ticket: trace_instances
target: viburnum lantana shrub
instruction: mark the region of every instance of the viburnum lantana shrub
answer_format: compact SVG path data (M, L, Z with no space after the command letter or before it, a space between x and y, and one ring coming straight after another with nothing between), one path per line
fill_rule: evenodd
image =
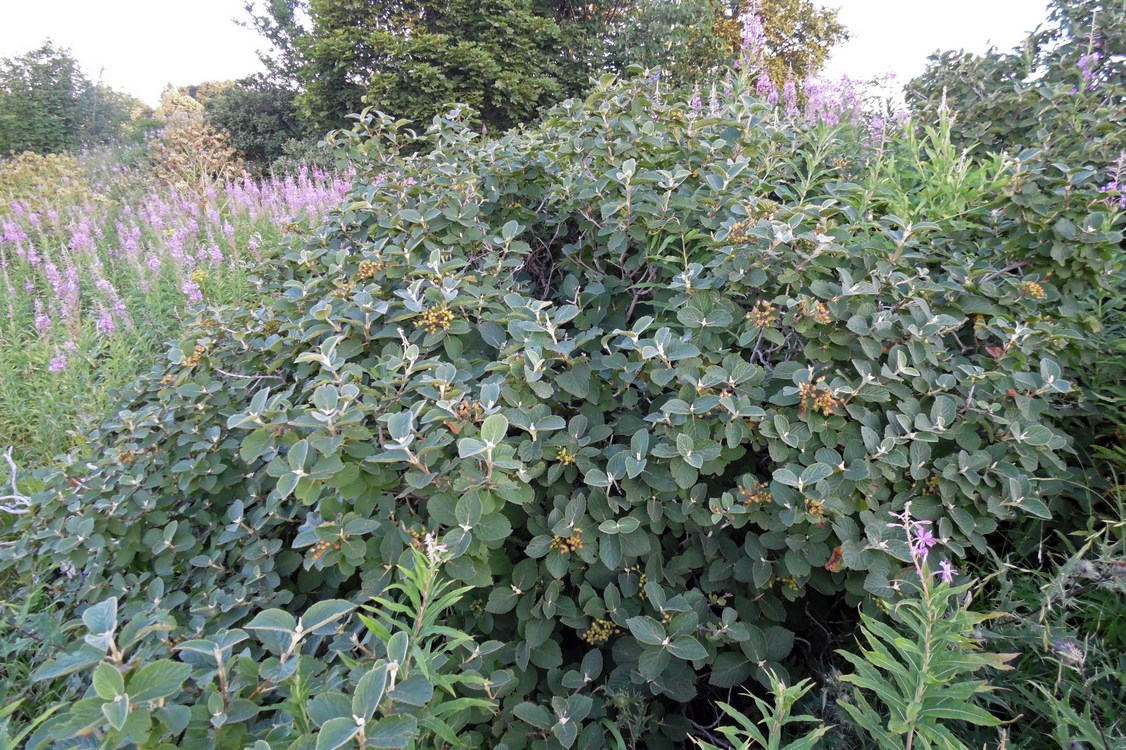
M796 635L817 640L811 620L835 605L888 596L905 564L887 524L905 504L932 529L939 553L956 561L986 549L999 526L1050 517L1068 438L1051 405L1070 385L1052 353L1066 346L1070 322L1047 265L1008 269L1007 241L1023 231L1020 216L1002 211L1019 181L1022 163L1001 157L963 164L956 183L945 170L895 167L927 156L923 143L912 156L852 128L792 119L741 91L711 109L658 99L650 82L603 82L585 102L567 101L536 128L485 141L452 113L429 128L427 152L404 158L384 146L407 138L395 124L369 113L346 141L359 169L355 189L335 216L263 272L260 308L200 311L197 323L90 438L99 455L72 463L39 494L26 540L2 550L10 566L47 563L72 575L56 585L76 610L117 595L121 618L162 617L141 657L174 659L184 638L223 644L243 628L275 634L258 642L235 635L238 668L221 683L200 664L167 701L190 708L190 719L172 724L154 712L151 731L167 739L209 736L221 747L340 747L341 712L371 660L392 658L376 632L343 616L311 632L311 609L363 604L388 586L392 569L412 547L442 547L441 573L469 588L444 616L450 626L477 636L456 656L461 668L484 679L464 687L497 708L468 705L449 722L469 744L505 748L601 747L626 728L644 747L670 747L692 735L695 706L746 680L784 674ZM1084 241L1112 245L1115 214L1093 193ZM39 676L76 672L103 658L95 644L44 667ZM398 702L391 714L426 725L425 702ZM286 674L277 661L301 642L304 662ZM56 737L83 723L63 711ZM87 708L92 732L117 732Z

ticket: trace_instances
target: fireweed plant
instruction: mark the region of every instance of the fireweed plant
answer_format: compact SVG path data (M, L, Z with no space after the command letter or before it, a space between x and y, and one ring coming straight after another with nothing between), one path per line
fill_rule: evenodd
M970 611L968 597L973 581L955 585L956 570L946 558L932 566L929 553L937 544L930 522L912 517L910 501L888 526L903 532L913 575L901 580L902 598L891 608L891 626L862 612L860 653L843 650L839 653L856 671L839 678L857 689L838 705L859 728L883 750L941 747L967 750L970 746L953 732L954 722L981 727L998 727L1004 722L973 701L975 697L991 691L983 669L1010 670L1015 654L995 654L982 652L976 638L981 624L998 616Z
M898 538L888 539L891 555L910 564L892 584L899 597L889 607L890 623L861 613L861 651L841 650L838 655L856 672L837 675L832 679L849 687L835 696L839 725L826 725L824 717L791 714L814 686L807 680L790 688L771 675L774 706L752 695L761 719L758 723L723 702L718 705L728 719L736 722L713 731L742 750L756 747L797 749L815 747L823 738L829 747L849 744L845 737L862 738L880 750L909 750L926 746L967 750L970 746L951 729L957 724L998 728L1003 722L973 700L992 691L982 670L1007 671L1017 654L980 653L980 627L1000 614L978 614L969 609L972 582L956 583L957 570L945 557L932 566L930 551L938 545L929 522L912 516L910 500L888 525ZM706 742L696 743L707 750L716 747Z
M38 164L62 158L26 156L0 168L10 186L9 197L0 200L0 348L6 372L0 383L0 445L15 445L20 462L46 460L81 443L82 419L104 410L110 388L120 387L146 366L162 340L175 334L185 313L197 304L245 301L255 292L247 269L301 220L315 221L346 192L349 178L310 170L264 180L240 179L207 184L200 195L179 192L154 178L145 156L152 143L129 154L102 150L75 157L68 173L46 170Z

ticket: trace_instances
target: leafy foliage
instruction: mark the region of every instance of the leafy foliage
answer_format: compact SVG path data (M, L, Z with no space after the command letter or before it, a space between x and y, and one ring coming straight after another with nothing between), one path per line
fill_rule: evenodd
M943 747L962 750L968 747L951 729L956 722L995 728L1003 722L972 700L991 689L978 673L987 668L1006 670L1015 654L995 654L977 651L974 640L975 628L991 616L975 613L957 603L956 598L967 593L972 584L953 586L942 583L935 586L924 567L920 596L905 598L896 604L893 613L901 627L895 628L862 614L864 647L859 654L843 651L842 655L857 672L840 677L857 688L850 702L839 704L880 748L889 750L914 747Z
M199 111L194 113L184 111L171 115L160 136L154 143L150 166L157 179L182 193L203 196L215 183L237 178L243 171L228 134L210 125Z
M727 68L742 52L742 13L753 8L766 24L764 69L779 86L790 77L804 78L819 71L831 47L848 36L835 11L818 7L810 0L765 0L750 4L720 0L667 0L575 2L571 0L491 0L487 2L356 2L352 0L273 0L260 8L248 6L252 24L272 46L261 58L277 84L287 89L298 85L300 116L317 130L340 126L362 103L423 125L457 102L471 105L486 128L503 129L535 119L551 104L589 90L590 80L604 71L622 72L635 65L659 70L666 80L681 86Z
M814 688L810 680L804 680L796 685L786 686L774 675L770 674L770 687L774 702L773 706L754 695L750 695L763 720L756 722L724 702L718 705L728 718L735 720L738 726L720 727L719 732L731 743L731 747L746 750L757 747L766 750L807 750L816 746L819 739L829 730L825 726L819 726L790 741L786 742L787 726L792 724L817 723L817 718L803 715L795 716L791 715L796 703ZM721 750L718 746L693 738L696 744L703 750ZM767 730L759 729L759 723Z
M1073 747L1075 743L1108 748L1121 744L1122 645L1123 599L1116 592L1122 573L1123 480L1126 475L1122 415L1126 400L1120 379L1126 364L1122 342L1126 324L1126 301L1121 264L1112 264L1089 294L1078 289L1088 278L1082 244L1073 244L1075 219L1070 206L1074 193L1099 190L1112 211L1123 210L1123 130L1125 22L1122 4L1080 0L1056 0L1049 5L1049 21L1010 54L994 50L982 56L948 53L933 59L928 72L907 89L912 108L924 119L944 106L955 112L949 139L960 147L1036 154L1050 166L1029 175L1016 202L1029 218L1025 253L1012 256L1012 266L1030 265L1049 254L1061 264L1055 281L1076 306L1075 315L1088 332L1073 360L1072 430L1082 465L1065 491L1080 496L1087 513L1055 515L1049 528L1011 535L983 567L990 582L976 607L1007 612L984 632L990 640L1023 655L1012 673L993 680L1003 691L993 699L995 708L1023 718L1008 730L1012 747Z
M309 3L275 2L254 18L254 24L274 46L277 54L271 65L279 81L295 78L302 88L298 100L302 118L321 131L346 124L346 116L366 104L423 124L458 101L476 108L484 125L498 130L529 120L551 104L585 86L591 60L568 55L565 38L550 8L541 8L530 0L378 3L343 0L313 0ZM301 23L302 10L308 17L307 25Z
M180 341L94 434L103 455L66 466L35 499L38 513L3 555L15 570L36 560L77 572L68 594L77 611L117 595L126 620L159 616L173 639L214 639L233 629L260 631L266 617L292 635L295 615L337 600L359 605L383 589L387 568L429 533L449 550L443 571L468 589L446 624L491 639L467 659L508 721L471 711L460 717L480 743L498 747L600 747L628 720L646 747L668 747L692 734L690 703L750 678L786 677L795 631L810 636L810 609L888 596L908 554L886 523L909 499L951 557L985 552L999 526L1075 512L1060 490L1068 437L1059 411L1084 322L1074 317L1075 280L1089 292L1118 262L1119 218L1095 187L1076 182L1066 207L1084 265L1039 255L1012 269L1043 216L1023 211L1024 185L1050 169L1033 154L968 163L955 190L965 198L903 204L906 196L938 196L945 171L899 167L912 159L852 128L793 121L741 90L711 112L659 99L651 83L604 81L585 103L567 102L529 132L483 141L461 110L435 121L420 156L401 155L414 142L390 118L366 112L352 135L338 138L360 170L352 196L314 236L296 241L261 279L262 306L205 311ZM304 727L282 727L248 709L221 732L236 742L296 743ZM346 638L323 657L329 671L349 665L364 652ZM626 716L609 696L631 691L649 698L646 717ZM251 661L279 660L286 647L263 637L244 646ZM938 129L918 147L940 154L950 145ZM142 661L172 657L156 642ZM189 684L192 706L213 700Z
M223 747L245 735L244 722L273 714L279 724L288 726L286 747L329 749L344 747L405 748L416 739L460 744L456 734L469 710L493 707L487 699L457 697L466 687L487 687L487 681L471 672L460 657L471 637L437 623L446 610L457 604L467 589L452 590L439 574L441 559L412 550L398 567L403 582L391 584L361 618L368 632L351 638L366 658L330 669L314 655L323 644L331 652L339 649L330 639L356 607L340 599L317 602L298 619L279 609L264 610L241 629L225 630L208 638L183 640L173 645L181 660L160 659L139 665L133 659L171 626L165 614L140 615L121 627L116 597L89 607L81 617L85 640L79 648L43 666L33 678L43 680L92 669L92 693L67 708L30 738L28 748L95 734L106 747L153 745L160 740L183 735L183 744L207 743L210 738L226 738ZM254 640L272 657L260 662L249 658L246 645ZM270 749L270 742L259 739L255 748Z

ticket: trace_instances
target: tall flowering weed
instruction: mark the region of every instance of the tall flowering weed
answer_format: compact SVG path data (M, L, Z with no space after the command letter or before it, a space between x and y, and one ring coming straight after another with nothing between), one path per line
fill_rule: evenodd
M76 427L80 416L101 400L97 391L128 378L141 366L142 356L130 367L107 361L152 349L161 338L174 332L187 309L196 304L241 301L250 291L246 268L302 217L315 221L348 190L349 177L305 168L295 174L257 180L244 174L206 183L198 193L161 180L143 159L131 167L124 155L95 152L35 170L34 179L10 180L15 188L0 197L0 308L5 314L0 329L0 348L8 367L0 387L0 443L23 445L24 457L41 456L69 447L64 430ZM27 169L29 156L0 167L0 175ZM50 385L43 397L37 396L45 382ZM49 395L53 404L38 403Z

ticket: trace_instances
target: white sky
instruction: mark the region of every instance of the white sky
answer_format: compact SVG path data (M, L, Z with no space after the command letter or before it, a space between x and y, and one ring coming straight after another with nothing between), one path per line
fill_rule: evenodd
M260 69L255 52L264 44L255 31L237 26L233 19L245 20L244 0L0 0L0 58L23 53L39 46L46 37L71 50L91 79L100 78L113 88L124 91L155 105L165 84L182 85L243 77ZM992 43L1007 51L1046 17L1045 0L822 0L823 5L840 7L840 18L852 33L852 39L834 51L825 74L865 79L891 71L902 84L924 70L927 56L940 48L984 52Z

